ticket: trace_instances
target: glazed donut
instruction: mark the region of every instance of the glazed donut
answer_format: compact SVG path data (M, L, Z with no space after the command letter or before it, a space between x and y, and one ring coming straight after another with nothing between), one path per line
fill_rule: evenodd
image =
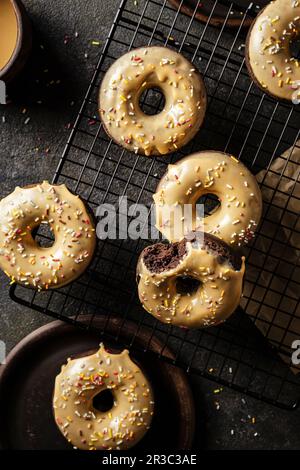
M73 281L84 272L91 260L96 244L96 236L94 222L84 203L78 196L74 195L63 185L52 185L45 181L41 184L34 185L23 188L17 187L14 192L0 202L0 267L11 280L11 284L15 282L39 290L43 290L61 287ZM48 248L40 247L33 237L33 232L42 224L48 224L55 238L54 245Z
M168 240L172 242L181 240L189 230L195 231L199 230L214 234L229 244L241 246L253 237L255 229L261 217L262 205L261 193L255 178L244 165L235 158L221 152L211 151L206 151L193 154L182 159L176 165L169 165L167 173L162 178L154 195L156 218L156 227ZM216 195L220 202L220 207L207 217L202 218L197 214L196 205L200 197L208 193ZM183 207L189 203L192 207L193 216L191 226L186 228L187 223L184 218L174 221L174 217L168 217L169 210L178 209L183 214Z
M106 131L114 141L131 151L147 155L155 155L166 154L177 150L186 144L195 136L203 121L206 108L206 93L203 81L199 73L191 63L180 54L164 47L153 46L140 48L127 53L114 62L105 75L101 85L99 99L100 115ZM159 88L165 96L165 105L163 111L153 116L145 114L140 107L139 102L141 96L144 91L151 88Z
M292 0L276 0L265 7L255 20L248 34L246 46L246 62L250 75L258 86L273 97L290 101L300 95L300 62L292 56L290 46L291 42L300 36L300 2Z
M68 363L62 367L60 374L56 377L53 401L53 405L55 420L64 437L76 448L84 450L126 450L137 444L144 436L151 424L154 407L153 395L151 387L147 379L141 370L129 357L129 352L125 350L119 354L109 354L101 343L99 351L92 355L72 360L68 358ZM93 400L105 390L110 390L113 396L113 407L107 412L96 410Z
M195 232L182 241L172 244L158 243L144 249L140 257L137 268L138 291L140 300L145 310L162 322L188 328L200 328L219 324L224 321L232 314L239 304L242 291L242 286L245 267L244 257L240 257L223 241L210 234Z

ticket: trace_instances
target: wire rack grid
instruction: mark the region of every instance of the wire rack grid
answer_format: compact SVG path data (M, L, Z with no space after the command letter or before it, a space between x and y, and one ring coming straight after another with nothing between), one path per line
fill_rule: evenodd
M212 149L228 152L240 159L255 173L265 168L267 174L271 173L274 159L289 148L288 163L291 159L299 137L299 110L294 106L276 101L266 95L253 84L246 70L244 56L245 34L244 22L257 14L257 7L252 4L246 9L241 9L241 26L233 30L226 27L235 3L216 0L207 23L196 21L196 12L200 5L199 0L192 16L181 13L182 0L177 11L167 0L142 0L136 6L132 0L123 0L120 5L54 178L54 183L63 183L86 200L94 211L102 203L117 204L119 197L126 195L130 204L144 203L151 210L152 195L168 164L194 151ZM123 319L118 335L110 339L122 342L122 330L129 318L136 323L136 334L141 327L150 331L149 344L153 335L159 335L165 346L170 346L175 354L174 364L255 397L288 409L295 408L299 401L299 379L281 358L290 354L284 346L284 337L291 332L295 317L299 311L299 301L292 296L293 306L273 305L274 318L266 321L264 337L255 325L260 306L268 303L267 295L277 292L272 285L273 270L282 262L285 248L291 244L291 236L281 241L280 233L292 196L292 192L287 195L284 207L277 207L274 195L264 204L264 221L275 225L272 231L259 234L248 250L248 265L257 267L257 260L263 260L260 270L264 269L269 275L268 282L261 285L259 275L249 284L244 300L244 309L250 301L259 305L254 314L248 315L240 308L224 325L199 331L185 330L159 323L142 309L136 295L135 271L138 254L150 242L146 240L99 240L96 256L88 271L74 283L62 289L40 293L15 285L11 287L10 294L15 301L51 316L74 324L80 327L94 329L93 319L98 315L105 315L108 323L116 315ZM145 45L165 45L183 53L202 73L208 93L208 108L204 124L197 137L181 151L169 157L148 158L130 153L115 144L105 133L98 116L98 96L100 83L109 66L124 53L131 49ZM143 95L143 109L149 113L155 113L162 109L162 96L150 90ZM287 315L281 341L265 341L269 331L275 324L278 311ZM289 274L282 276L287 284L293 283L299 292L298 251L292 262L288 262ZM214 27L209 20L220 3L228 9L223 27ZM263 239L271 245L277 242L279 247L275 254L261 249L258 239ZM290 235L300 232L297 218L292 228ZM255 290L260 287L264 289L264 294L255 300ZM135 348L135 334L129 343L123 343L126 347ZM170 361L162 348L160 355L163 360ZM108 327L98 333L108 338ZM83 320L86 314L91 315L88 326ZM261 186L268 186L268 179L264 177ZM289 177L292 185L296 184L295 176ZM275 224L273 215L276 210L279 214ZM280 179L287 178L282 168ZM278 183L275 190L281 191Z

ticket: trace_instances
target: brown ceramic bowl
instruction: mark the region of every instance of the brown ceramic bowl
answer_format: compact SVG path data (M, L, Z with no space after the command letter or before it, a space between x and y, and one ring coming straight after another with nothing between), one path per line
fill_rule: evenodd
M31 51L32 45L32 32L31 23L28 16L24 6L21 0L10 0L14 8L17 20L18 35L16 45L13 53L9 61L4 68L0 70L0 80L1 80L7 83L17 76L24 66Z

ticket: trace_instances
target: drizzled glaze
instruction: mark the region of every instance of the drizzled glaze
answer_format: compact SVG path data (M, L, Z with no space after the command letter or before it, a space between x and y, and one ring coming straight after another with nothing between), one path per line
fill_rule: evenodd
M53 406L56 423L64 436L75 448L86 450L123 450L131 448L145 435L151 424L154 407L153 396L150 384L140 369L130 358L127 349L119 354L111 354L107 352L102 343L98 352L93 355L72 360L70 358L67 364L63 366L61 372L56 378L53 402ZM113 408L107 412L101 412L93 407L93 398L105 390L110 390L114 398Z
M300 92L300 61L292 57L290 47L290 43L298 37L300 33L300 2L297 0L276 0L267 6L256 19L249 33L247 41L247 63L250 73L264 90L272 95L281 99L290 100L294 97L299 98Z
M206 108L206 94L204 84L201 77L192 64L181 55L167 48L154 46L140 48L127 53L114 62L106 74L101 85L99 105L101 117L107 132L115 141L131 151L147 155L165 154L175 151L191 140L199 129L203 121ZM140 109L139 100L144 90L157 87L165 94L165 105L163 111L153 116L147 115Z
M137 268L139 297L145 310L162 322L178 326L190 328L201 328L216 325L224 321L232 314L239 304L242 291L242 285L245 268L245 261L243 257L240 270L235 270L228 261L219 262L217 254L209 250L204 246L194 246L192 242L186 241L186 248L187 253L176 267L159 273L151 272L145 265L142 254L139 260ZM176 282L179 277L190 277L200 281L200 287L193 293L183 295L177 291Z
M262 202L261 193L255 178L244 165L235 158L221 152L206 151L193 154L180 160L177 164L168 166L168 170L160 182L154 196L156 215L156 227L168 240L174 242L182 239L187 232L185 228L185 220L180 220L175 230L171 219L165 220L165 209L188 204L193 205L193 216L192 227L187 228L194 231L201 230L214 235L231 245L236 245L240 246L247 243L254 236L254 232L260 220L262 208ZM196 204L200 197L208 193L215 194L221 203L220 207L210 215L201 219L195 209Z
M93 222L82 200L67 189L65 185L50 185L47 181L41 184L23 188L17 187L14 192L0 202L0 267L10 278L12 283L16 282L40 290L57 288L67 284L82 274L90 262L96 245L96 236ZM55 241L52 247L42 248L34 240L32 234L33 230L41 225L47 223L55 236Z

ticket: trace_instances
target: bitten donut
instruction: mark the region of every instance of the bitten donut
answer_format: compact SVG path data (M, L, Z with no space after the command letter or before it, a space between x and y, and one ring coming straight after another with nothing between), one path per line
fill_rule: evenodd
M253 236L260 219L262 210L262 202L261 193L255 178L244 165L235 158L221 152L211 151L206 151L193 154L180 160L177 164L168 166L168 170L160 182L154 196L156 216L156 227L168 240L172 242L181 240L189 230L195 231L200 230L215 235L231 245L236 245L240 246L248 242ZM221 205L211 214L203 218L199 216L196 206L199 198L206 194L213 194L217 196ZM191 205L192 214L190 227L184 214L187 209L187 205Z
M99 351L95 354L73 360L69 359L67 364L63 366L60 374L56 377L53 401L53 405L55 420L64 437L76 448L84 450L125 450L131 448L139 442L150 427L154 410L154 405L152 389L147 379L141 370L130 358L127 349L119 354L109 354L101 344ZM113 407L108 411L99 411L94 406L94 400L96 396L107 390L111 391L113 398Z
M203 81L199 73L191 63L180 54L167 48L154 46L140 48L127 53L114 62L106 74L101 85L99 103L101 119L107 132L114 141L131 151L147 155L154 155L167 154L175 151L186 144L195 136L203 121L206 108L206 93ZM148 115L143 112L140 106L139 101L143 92L151 88L159 88L165 96L165 107L158 115Z
M200 328L219 324L224 321L232 314L239 304L242 291L243 278L245 269L244 257L237 256L226 243L212 235L199 233L189 234L189 238L173 244L159 243L145 248L140 257L137 268L138 293L143 306L149 313L164 323L190 328Z
M47 182L23 188L17 187L14 192L0 202L0 267L12 281L39 290L51 289L61 287L73 281L84 272L91 260L96 244L96 235L93 219L82 200L77 196L72 194L65 185L52 185ZM33 233L41 224L48 224L55 238L54 244L49 248L42 247L34 240Z
M265 7L255 20L248 34L246 48L246 62L251 76L259 87L274 97L290 101L300 97L300 64L299 60L292 56L290 44L300 35L300 2L293 0L276 0Z

